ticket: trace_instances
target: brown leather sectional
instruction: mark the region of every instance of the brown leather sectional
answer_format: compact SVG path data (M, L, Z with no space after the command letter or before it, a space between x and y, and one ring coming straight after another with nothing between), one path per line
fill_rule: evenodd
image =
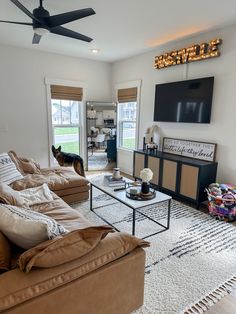
M123 233L115 232L107 234L92 251L78 258L60 265L48 268L32 268L29 273L25 273L17 267L0 274L0 313L13 314L90 314L128 314L143 305L145 257L145 252L142 247L148 246L147 242ZM24 179L13 182L12 187L17 190L25 189L47 183L53 193L54 200L47 203L32 206L32 209L52 217L69 231L86 228L93 225L76 210L71 208L67 203L77 202L89 198L89 187L88 182L85 178L81 177L68 168L41 169L37 164L33 163L33 171L29 165L29 160L22 159L26 164L20 164L21 169L24 173Z
M17 168L24 177L24 179L16 181L11 184L11 187L16 190L20 190L42 185L43 183L47 183L50 189L63 199L66 203L70 204L89 199L89 184L88 180L84 177L79 175L70 167L61 167L45 168L41 168L39 164L32 160L24 157L18 157L14 151L7 152L15 164Z
M122 233L115 232L109 234L89 253L77 259L55 267L47 268L35 268L26 274L18 268L8 271L0 275L0 313L23 314L44 314L46 313L55 314L126 314L140 307L143 303L145 252L141 247L148 244L143 241ZM70 231L80 228L87 227L92 224L77 211L68 206L64 201L54 194L54 201L38 205L34 205L33 209L52 217L62 224Z

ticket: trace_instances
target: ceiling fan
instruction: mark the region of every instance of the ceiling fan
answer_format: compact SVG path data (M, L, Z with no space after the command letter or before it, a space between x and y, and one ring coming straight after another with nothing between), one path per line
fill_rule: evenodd
M80 40L87 42L91 42L93 39L91 38L63 27L61 25L83 18L97 13L91 8L87 8L73 11L51 16L49 12L43 7L43 0L39 0L39 7L34 9L32 13L24 6L17 0L9 0L14 4L29 17L32 19L32 23L19 22L0 20L0 22L15 24L33 26L34 34L32 42L34 44L39 44L42 36L50 32L55 34L64 36Z

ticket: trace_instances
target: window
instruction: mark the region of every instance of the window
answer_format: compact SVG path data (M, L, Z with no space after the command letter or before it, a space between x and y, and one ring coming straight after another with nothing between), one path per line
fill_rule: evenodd
M80 154L80 137L79 110L81 102L73 100L51 99L51 108L52 124L53 138L53 142L56 147L60 146L62 147L62 151L67 152L73 153Z
M129 102L125 103L119 103L118 106L119 128L119 146L123 148L130 149L135 149L136 145L136 129L137 107L137 102Z
M138 109L138 105L137 101L138 97L138 87L131 87L127 88L117 89L118 107L118 147L133 150L137 147L137 141L138 143L137 136L138 132L137 131L138 125L137 127L138 113L137 115Z

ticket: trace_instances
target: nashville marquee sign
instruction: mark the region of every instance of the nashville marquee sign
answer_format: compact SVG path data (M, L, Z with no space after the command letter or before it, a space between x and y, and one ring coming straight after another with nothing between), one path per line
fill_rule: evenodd
M190 47L177 50L166 53L162 55L158 56L155 57L155 62L154 66L156 69L160 69L166 67L181 64L183 64L195 61L203 60L220 56L219 46L222 42L222 40L220 39L215 39L207 43L196 44Z

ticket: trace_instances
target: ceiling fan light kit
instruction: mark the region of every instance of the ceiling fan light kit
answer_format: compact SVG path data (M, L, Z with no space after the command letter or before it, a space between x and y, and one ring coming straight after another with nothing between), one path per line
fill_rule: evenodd
M39 0L39 7L34 9L32 14L19 0L9 0L16 6L29 17L32 19L32 23L17 22L13 21L0 20L0 22L7 23L32 26L34 31L34 34L32 42L34 44L39 44L42 36L51 32L51 33L63 36L80 40L87 42L91 42L92 38L86 36L79 33L60 26L76 20L96 14L92 8L87 8L68 12L56 15L50 16L50 14L43 6L43 0Z
M45 28L40 27L38 28L34 28L34 33L40 36L43 36L48 34L51 32L49 30Z

